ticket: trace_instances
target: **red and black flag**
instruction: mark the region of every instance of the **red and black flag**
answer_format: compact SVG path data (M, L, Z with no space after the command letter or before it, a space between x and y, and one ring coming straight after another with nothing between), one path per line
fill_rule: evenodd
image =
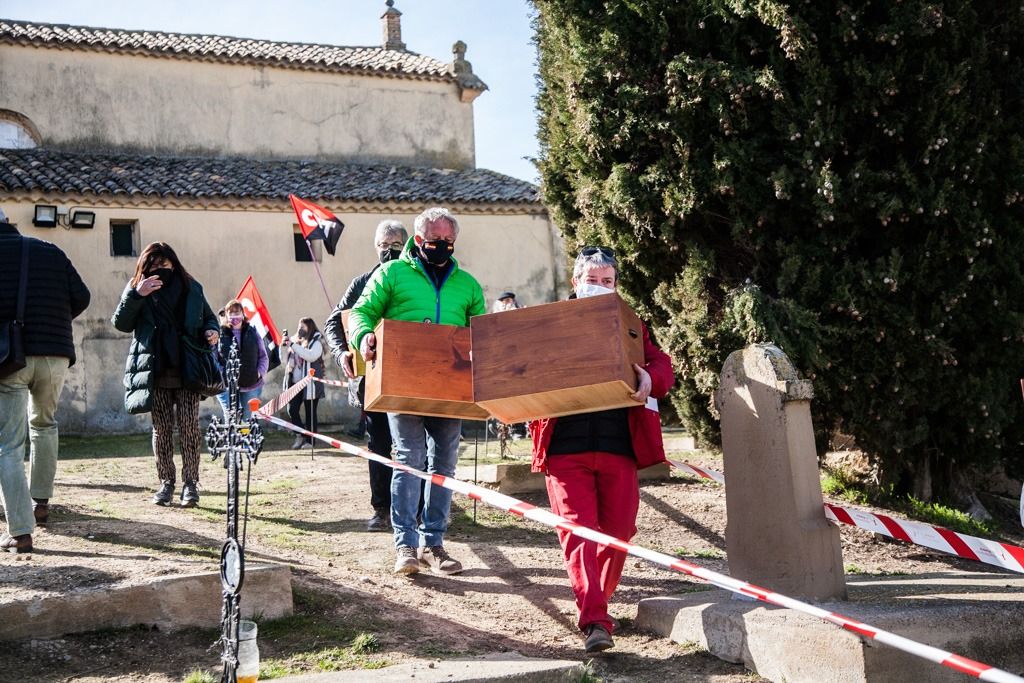
M280 348L283 338L270 316L269 311L260 294L251 275L250 275L236 297L242 305L244 314L249 322L261 336L267 349L269 360L269 369L273 369L281 364L280 355Z
M338 242L344 229L344 224L329 211L317 205L290 194L289 198L295 211L304 239L308 241L317 240L322 240L328 253L333 256Z

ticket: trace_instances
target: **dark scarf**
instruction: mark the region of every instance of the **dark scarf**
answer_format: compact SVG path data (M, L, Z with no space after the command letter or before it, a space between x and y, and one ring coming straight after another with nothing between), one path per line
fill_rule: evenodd
M158 366L161 375L169 370L180 368L181 362L180 338L185 329L185 308L188 288L179 275L175 274L170 282L149 296L156 325L156 333L160 354Z
M438 266L431 263L419 254L416 255L424 269L435 285L435 288L440 288L452 267L454 262L450 259L445 264Z

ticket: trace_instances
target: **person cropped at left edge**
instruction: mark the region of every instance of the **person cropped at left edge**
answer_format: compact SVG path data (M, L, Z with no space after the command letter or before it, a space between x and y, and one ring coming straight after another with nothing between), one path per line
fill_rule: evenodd
M237 346L240 364L238 382L238 401L240 405L240 416L244 419L250 418L249 400L260 397L264 383L264 379L269 367L269 357L264 341L256 330L246 319L241 302L233 298L225 306L220 332L219 351L222 364L228 360L232 346ZM226 417L229 411L230 392L226 390L217 396Z
M182 455L182 477L181 506L194 507L199 501L198 489L200 457L199 405L202 395L184 388L181 374L185 337L194 342L216 345L219 341L218 321L204 295L202 286L185 270L173 249L164 242L153 242L145 248L137 261L135 273L127 285L112 318L113 326L120 331L134 334L125 369L125 408L131 414L152 413L153 446L160 486L153 498L153 504L165 506L171 502L175 491L176 475L173 453L173 432L176 424L179 433Z
M383 264L370 278L350 314L350 343L368 363L376 357L376 338L373 331L380 320L385 319L467 326L472 316L485 314L486 306L481 285L452 258L460 228L455 217L446 209L435 207L425 211L415 219L413 236L406 244L400 257ZM436 573L453 574L462 571L462 564L450 556L443 546L451 500L451 490L428 482L420 504L420 478L396 469L391 480L391 517L396 549L395 573L409 575L425 567ZM461 419L387 413L395 449L395 461L421 471L452 477L456 467L461 427Z
M15 321L21 278L22 249L28 257L22 333L26 366L0 378L0 485L8 530L0 539L0 549L14 553L32 552L34 525L47 523L58 457L58 427L54 417L67 370L76 360L71 321L83 312L90 302L90 292L64 252L53 244L21 235L0 209L0 320ZM30 483L26 482L23 460L27 430L31 445Z

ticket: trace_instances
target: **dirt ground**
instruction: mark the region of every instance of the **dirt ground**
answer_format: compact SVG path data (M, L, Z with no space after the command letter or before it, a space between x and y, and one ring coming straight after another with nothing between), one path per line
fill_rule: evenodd
M530 656L587 660L575 622L575 612L556 537L549 529L479 504L473 521L473 503L456 494L446 548L467 567L460 576L399 578L390 574L394 556L391 534L364 531L370 508L366 461L334 451L288 451L289 435L273 433L252 472L246 559L282 562L292 566L297 615L259 626L264 678L331 669L375 668L412 659L446 658L512 650ZM0 601L128 585L160 576L215 569L224 532L225 470L203 455L200 506L195 509L156 507L149 502L157 478L145 435L64 440L50 524L34 534L35 554L0 556ZM215 630L157 631L139 628L6 643L0 649L0 681L181 681L192 670L219 671ZM706 589L697 581L630 557L610 612L623 623L613 651L592 661L591 672L607 683L626 681L692 681L732 683L761 680L741 666L726 664L692 646L677 645L631 627L641 598ZM725 572L725 489L710 483L682 477L642 485L637 543ZM934 572L952 568L977 571L982 567L921 548L884 541L854 528L842 529L844 560L849 571L870 574ZM721 469L711 453L689 460ZM542 493L521 498L546 507ZM471 439L463 448L465 458L474 452Z

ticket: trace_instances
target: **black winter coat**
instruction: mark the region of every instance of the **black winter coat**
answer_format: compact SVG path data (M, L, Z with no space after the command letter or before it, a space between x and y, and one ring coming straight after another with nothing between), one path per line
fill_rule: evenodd
M121 332L134 333L124 372L125 407L129 414L149 413L152 407L153 392L160 369L158 365L159 352L156 340L156 323L152 303L138 293L130 283L124 289L120 302L111 319L112 325ZM204 296L202 286L193 279L187 293L183 324L184 334L200 344L206 344L205 335L206 330L219 331L219 324Z
M26 356L66 356L73 366L76 360L71 322L86 309L90 301L90 292L64 252L54 244L33 238L21 236L13 226L7 223L0 223L0 320L11 320L15 319L22 246L30 245L28 275L23 336Z

